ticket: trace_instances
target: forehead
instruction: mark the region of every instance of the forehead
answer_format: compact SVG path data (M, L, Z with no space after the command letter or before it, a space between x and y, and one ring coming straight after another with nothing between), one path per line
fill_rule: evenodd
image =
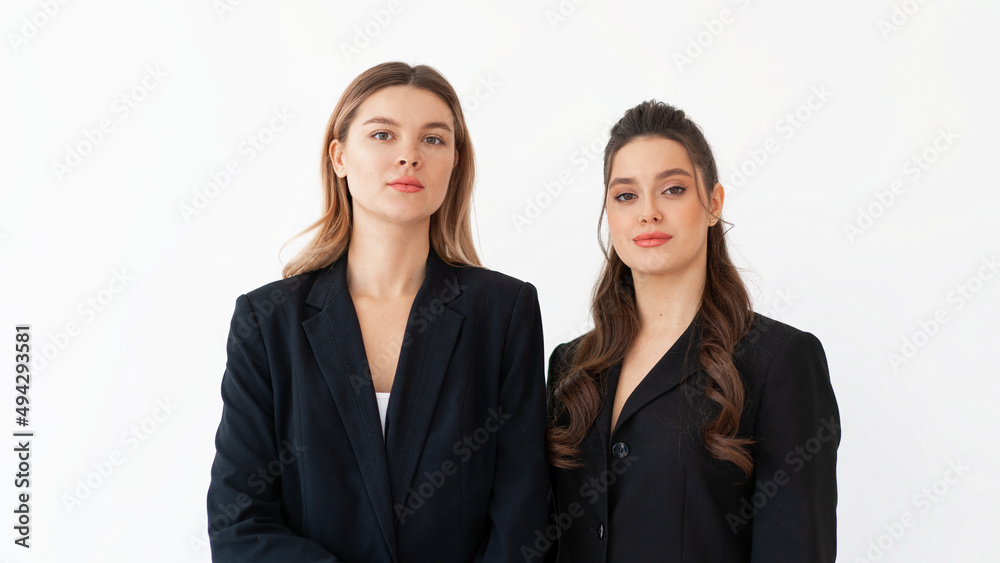
M694 174L694 169L687 151L683 145L676 141L660 137L649 137L633 139L621 147L616 153L612 161L611 178L620 177L640 177L650 175L655 175L664 170L678 168Z
M454 117L448 105L440 98L430 91L410 86L390 86L377 91L370 95L362 102L358 108L354 124L358 126L371 117L383 117L392 119L403 125L411 124L420 125L429 122L441 121L449 123L454 122Z

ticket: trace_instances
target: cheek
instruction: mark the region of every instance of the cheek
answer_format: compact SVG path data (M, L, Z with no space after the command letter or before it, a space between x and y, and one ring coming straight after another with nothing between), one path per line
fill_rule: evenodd
M702 203L692 200L682 207L677 208L674 214L674 223L687 229L707 228L707 212L701 204Z
M442 158L440 162L435 165L436 175L446 183L450 180L452 173L456 167L453 159Z
M352 178L356 182L360 182L371 173L372 167L372 159L370 155L363 153L355 152L343 156L343 161L349 182Z
M429 160L429 163L433 169L435 175L442 181L447 184L455 167L455 162L454 158L443 157Z
M620 240L627 237L628 233L628 228L631 222L624 211L607 208L606 215L609 232L613 240Z
M630 233L627 226L628 222L624 221L620 214L613 216L610 213L607 220L610 238L612 245L619 256L627 255L632 250L632 246L628 244L630 241Z

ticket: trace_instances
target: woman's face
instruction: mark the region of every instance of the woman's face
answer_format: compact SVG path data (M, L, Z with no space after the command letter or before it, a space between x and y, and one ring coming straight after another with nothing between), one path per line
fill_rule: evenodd
M378 220L398 224L425 222L441 205L447 193L450 176L458 158L455 144L454 117L447 104L432 92L408 86L394 86L382 89L369 96L359 107L344 140L334 140L329 149L335 172L339 177L346 177L349 191L353 199L354 221Z
M722 185L716 184L707 210L697 191L696 171L684 147L679 142L659 137L632 140L618 150L613 159L605 204L610 235L615 251L636 277L656 275L684 276L706 268L708 228L721 213L724 195Z

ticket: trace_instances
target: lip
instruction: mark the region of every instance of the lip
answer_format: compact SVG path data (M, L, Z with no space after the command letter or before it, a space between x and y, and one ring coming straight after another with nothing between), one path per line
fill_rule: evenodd
M401 176L390 182L388 185L393 188L401 192L412 193L417 192L425 187L415 178L408 176Z
M653 247L662 245L672 239L672 235L656 231L643 233L633 238L634 243L638 246L643 247Z

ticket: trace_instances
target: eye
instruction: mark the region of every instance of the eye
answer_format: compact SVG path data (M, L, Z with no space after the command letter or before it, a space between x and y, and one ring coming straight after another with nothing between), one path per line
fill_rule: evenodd
M391 138L391 134L386 131L376 131L369 136L378 140L388 140Z
M445 144L444 139L438 136L432 136L425 137L424 141L434 145L441 145Z
M663 193L670 195L674 195L675 196L680 195L686 191L686 188L679 186L672 186L665 189Z
M629 192L624 192L614 197L615 200L620 202L629 201L638 197L634 194Z

